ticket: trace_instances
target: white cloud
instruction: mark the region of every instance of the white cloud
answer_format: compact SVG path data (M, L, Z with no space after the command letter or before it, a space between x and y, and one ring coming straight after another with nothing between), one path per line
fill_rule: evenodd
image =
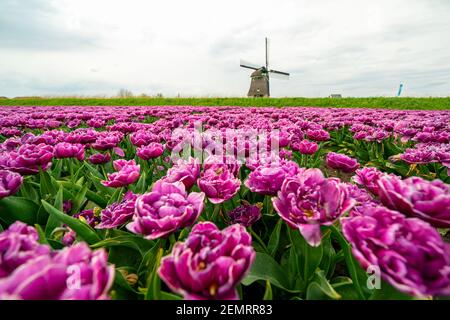
M426 95L450 95L450 2L443 0L386 0L296 1L292 0L270 1L243 1L171 0L167 1L63 0L58 1L42 0L1 0L0 5L0 49L0 95L10 96L44 94L114 94L122 87L137 93L176 95L210 95L245 96L249 83L249 71L238 67L240 58L263 64L264 58L264 36L271 38L270 63L276 69L291 72L291 79L287 81L272 80L271 87L272 96L325 96L335 91L348 96L394 95L400 82L405 84L405 94L413 96Z

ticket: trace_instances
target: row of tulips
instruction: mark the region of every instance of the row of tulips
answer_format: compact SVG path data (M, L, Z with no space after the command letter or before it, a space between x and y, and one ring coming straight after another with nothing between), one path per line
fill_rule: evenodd
M0 117L0 299L386 299L441 298L450 295L450 246L447 242L450 224L449 133L450 112L324 109L302 108L244 108L168 107L92 107L80 108L60 107L1 109ZM191 148L188 156L179 158L185 145ZM262 135L272 138L261 144ZM205 131L197 132L198 122Z

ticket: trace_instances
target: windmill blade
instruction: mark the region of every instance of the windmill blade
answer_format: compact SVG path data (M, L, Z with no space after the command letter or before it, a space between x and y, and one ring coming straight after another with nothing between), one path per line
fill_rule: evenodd
M276 70L271 69L268 71L275 74L279 74L288 76L290 75L289 73Z
M265 57L266 69L268 69L269 63L269 55L270 45L270 41L266 36L265 41Z
M257 68L243 64L240 64L241 67L250 69L254 70L258 70L260 68Z
M271 78L269 79L289 80L291 78L287 75L275 73L270 73L269 77Z
M290 74L285 72L274 70L269 70L270 76L274 78L286 80L290 80L289 79Z
M250 69L257 70L261 68L261 66L257 65L241 59L240 62L240 66L246 68Z

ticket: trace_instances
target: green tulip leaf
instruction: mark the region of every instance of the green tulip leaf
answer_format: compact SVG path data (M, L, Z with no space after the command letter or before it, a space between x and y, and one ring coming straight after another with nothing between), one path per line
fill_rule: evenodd
M273 298L273 294L270 282L269 280L266 280L266 285L265 294L264 292L263 300L272 300Z
M46 237L50 237L50 234L51 236L53 230L58 227L62 225L60 220L57 216L53 215L50 214L48 218L45 230ZM63 188L61 185L60 187L55 198L54 204L53 207L62 212L63 210Z
M27 224L32 225L37 224L37 219L39 207L36 203L31 200L25 198L19 197L13 197L9 196L0 200L0 220L9 225L17 221L21 221Z
M291 288L290 284L285 271L281 267L273 258L266 254L260 252L256 252L256 257L254 262L247 276L242 280L242 284L246 286L250 285L254 282L258 280L271 281L269 282L277 287L289 292L299 292Z
M268 251L271 256L274 257L277 251L280 239L280 235L283 224L282 218L281 220L280 218L275 226L275 227L270 236L267 248Z
M94 230L90 226L78 219L76 219L62 212L44 200L41 201L45 209L50 215L55 217L61 222L65 224L75 231L77 235L90 244L95 244L101 240Z
M134 249L138 251L143 255L154 245L154 243L139 236L132 235L131 235L116 236L118 237L104 239L90 246L94 249L104 247L123 246L128 247Z
M323 256L323 246L313 247L309 245L303 237L298 230L294 230L289 228L289 234L299 260L298 266L303 276L303 279L307 281L309 279L314 275L314 273L320 264Z

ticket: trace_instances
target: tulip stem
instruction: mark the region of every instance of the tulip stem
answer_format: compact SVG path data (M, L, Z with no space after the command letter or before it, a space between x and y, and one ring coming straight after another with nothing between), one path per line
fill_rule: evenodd
M212 222L214 222L215 219L217 215L220 210L221 206L221 204L216 204L214 207L213 213L212 214L210 218L208 219Z
M236 288L236 289L238 292L239 297L242 301L243 297L242 287L241 283L239 283Z
M158 275L158 271L162 257L164 252L163 245L166 241L161 241L160 243L161 245L157 252L155 260L155 263L154 267L147 277L147 290L145 298L147 300L160 300L161 296L160 287L160 280Z
M249 229L250 233L251 233L263 249L266 254L269 254L269 252L266 246L263 241L253 229L250 225Z
M177 240L176 241L175 235L173 232L171 235L170 233L169 239L170 243L170 247L168 251L171 252L173 247Z
M317 151L315 152L313 160L313 164L312 167L317 167L319 156L320 153L322 148L322 143L319 143L319 147Z
M267 194L264 198L264 202L263 204L266 210L266 214L270 216L273 214L273 208L271 200L271 196L267 196Z
M148 170L148 161L146 160L142 160L144 159L139 158L139 163L141 166L141 171L143 172L147 172Z
M73 163L71 158L68 159L68 164L70 172L70 178L73 179L74 177L73 167Z
M108 177L107 174L105 170L104 166L100 165L99 167L100 167L103 174L105 181Z
M149 166L149 171L151 175L151 183L149 184L152 184L154 180L154 174L156 163L154 159L151 159L151 164Z
M123 194L126 192L126 187L121 187L118 195L117 202L120 202L122 199Z
M356 268L352 254L351 247L347 241L343 236L339 230L333 225L329 227L332 233L337 239L339 243L343 250L347 267L347 268L355 286L359 295L362 300L366 300L364 293L359 282Z
M303 167L306 168L310 168L311 166L309 164L310 160L312 157L312 155L309 155L305 154L304 156L304 160Z

